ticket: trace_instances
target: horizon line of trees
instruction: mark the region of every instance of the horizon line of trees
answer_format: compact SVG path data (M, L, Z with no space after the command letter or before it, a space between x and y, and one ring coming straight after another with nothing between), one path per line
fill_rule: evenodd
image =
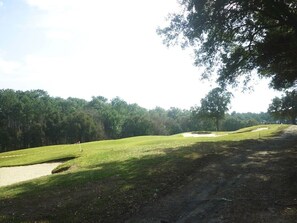
M281 123L286 123L297 124L297 90L295 89L291 91L286 91L284 95L283 94L281 98L277 97L274 98L269 106L268 111L271 116L276 120Z
M197 115L197 106L188 110L176 108L165 109L158 107L150 110L143 108L136 104L130 104L118 97L109 100L101 96L94 97L89 101L82 99L70 97L66 99L49 96L47 92L42 90L18 91L3 88L0 92L0 152L33 147L60 144L71 144L79 141L84 142L108 139L116 139L120 138L144 135L170 135L184 132L204 130L216 130L216 123L209 119ZM220 129L230 131L249 126L265 123L274 123L272 117L267 113L238 113L234 112L226 115L220 124Z

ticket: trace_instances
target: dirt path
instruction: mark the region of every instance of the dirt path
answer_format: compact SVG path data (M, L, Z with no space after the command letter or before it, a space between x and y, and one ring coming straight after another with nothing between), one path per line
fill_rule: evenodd
M8 167L0 168L0 186L5 186L9 185L23 181L29 180L43 176L50 175L52 170L62 163L58 162L54 163L48 163L32 165L24 166L12 167Z
M236 147L236 143L224 153L209 155L206 165L188 178L187 182L175 192L160 199L156 202L146 207L136 216L126 222L151 223L157 223L176 222L180 223L213 222L261 222L278 223L282 222L297 223L297 126L290 126L282 136L268 141L251 141L243 147Z

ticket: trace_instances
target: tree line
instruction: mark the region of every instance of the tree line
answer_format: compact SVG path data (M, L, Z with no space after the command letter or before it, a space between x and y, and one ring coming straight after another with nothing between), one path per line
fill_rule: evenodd
M159 107L150 110L143 108L136 104L130 104L118 97L109 100L101 96L94 97L89 101L77 98L69 98L65 99L58 97L51 97L44 90L16 91L9 89L2 89L0 92L0 152L24 148L57 144L69 144L79 142L84 142L97 140L112 139L144 135L169 135L184 132L204 130L216 130L216 123L210 119L203 117L197 113L197 106L188 110L184 110L177 108L171 108L167 110ZM268 123L273 121L268 113L262 113L258 114L250 113L246 113L242 114L233 112L232 114L227 114L221 122L221 130L235 130L240 128L262 123Z
M293 89L295 90L290 91L286 91L284 95L283 94L281 98L277 97L274 98L269 106L268 111L279 123L286 123L297 124L297 90Z

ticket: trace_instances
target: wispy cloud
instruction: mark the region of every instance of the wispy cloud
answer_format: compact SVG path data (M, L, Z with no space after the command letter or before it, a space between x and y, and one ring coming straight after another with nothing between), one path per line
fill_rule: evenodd
M15 73L21 66L22 65L17 62L13 61L9 61L2 58L0 58L0 73L7 75Z
M118 96L132 103L151 108L157 105L166 108L173 106L185 108L198 104L200 100L214 85L200 81L199 76L200 70L192 65L193 59L189 55L189 51L183 51L178 48L167 49L162 43L160 37L156 35L156 28L164 22L168 12L174 12L177 8L176 0L115 0L111 1L91 0L23 0L26 4L29 13L19 13L25 17L18 19L27 25L19 33L28 34L26 38L35 37L28 41L29 45L23 49L21 56L16 54L13 50L5 48L10 56L0 55L0 88L13 87L17 89L30 89L39 88L48 91L51 95L65 97L71 96L88 99L92 96L100 95L110 98ZM13 29L13 35L19 35L18 31Z

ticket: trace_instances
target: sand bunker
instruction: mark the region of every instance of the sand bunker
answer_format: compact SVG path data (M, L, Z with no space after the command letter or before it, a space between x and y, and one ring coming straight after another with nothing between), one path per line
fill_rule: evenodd
M48 163L32 165L25 166L11 167L6 167L0 168L0 186L5 186L20 182L37 178L43 176L50 175L52 170L61 164L63 163L59 162L56 162L54 163Z
M254 130L250 131L252 132L256 132L266 130L268 130L268 128L266 127L262 128L258 128Z
M213 133L207 134L197 134L189 132L187 133L186 133L181 134L185 137L218 137L228 135L226 134L218 135ZM264 127L262 128L258 128L251 131L252 132L256 132L270 129L268 127Z
M208 134L199 134L187 133L183 133L183 136L186 137L217 137L220 135L212 134L214 133Z

